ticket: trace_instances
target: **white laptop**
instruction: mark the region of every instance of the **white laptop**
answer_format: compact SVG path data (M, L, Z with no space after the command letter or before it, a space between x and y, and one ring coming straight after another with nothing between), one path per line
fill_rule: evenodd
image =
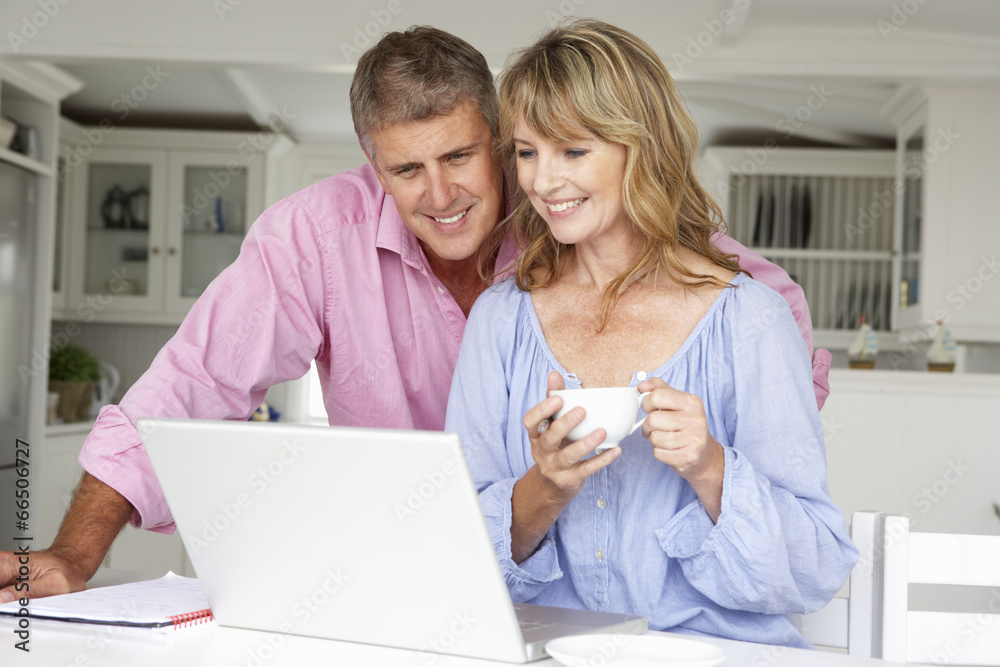
M138 429L215 618L222 625L521 663L545 657L544 644L555 637L588 632L643 633L648 619L634 616L511 603L457 435L435 432L326 427L252 422L139 419Z

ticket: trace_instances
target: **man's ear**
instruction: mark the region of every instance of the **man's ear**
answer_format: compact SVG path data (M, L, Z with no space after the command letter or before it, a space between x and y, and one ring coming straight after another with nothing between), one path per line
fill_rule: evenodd
M387 182L372 156L367 151L363 151L384 190L391 196L392 194L391 190Z

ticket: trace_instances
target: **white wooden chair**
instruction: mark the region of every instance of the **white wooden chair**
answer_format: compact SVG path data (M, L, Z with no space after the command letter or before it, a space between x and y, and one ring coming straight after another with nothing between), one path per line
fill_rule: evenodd
M882 514L877 512L855 512L851 519L851 537L860 553L858 562L850 576L849 598L836 597L823 608L810 614L796 615L793 619L802 635L819 648L847 649L849 655L868 657L878 657L876 638L882 574L881 546Z
M937 664L1000 665L1000 536L909 532L909 518L896 515L885 515L881 538L884 567L884 574L881 616L881 654L875 656L889 660ZM908 607L908 587L910 583L993 587L989 600L980 611L969 613L911 611Z

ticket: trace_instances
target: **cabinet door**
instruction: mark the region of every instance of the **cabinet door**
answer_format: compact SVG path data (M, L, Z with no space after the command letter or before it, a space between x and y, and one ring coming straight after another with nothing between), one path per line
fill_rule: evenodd
M897 208L895 220L894 275L894 330L916 326L921 318L921 243L923 216L924 137L926 113L919 113L900 127L898 141L900 148L897 158Z
M109 319L109 315L161 311L163 306L163 291L166 183L166 152L122 149L95 149L74 175L74 209L71 213L72 235L71 280L68 286L70 311L82 320Z
M57 172L54 241L53 247L52 292L52 308L54 312L61 312L66 309L68 298L66 287L68 272L69 211L72 205L70 202L72 175L66 164L65 158L60 157L57 162Z
M250 223L257 212L255 204L263 188L262 158L248 161L239 159L236 153L211 153L172 151L169 156L170 180L168 211L165 306L168 312L186 313L212 280L236 259Z

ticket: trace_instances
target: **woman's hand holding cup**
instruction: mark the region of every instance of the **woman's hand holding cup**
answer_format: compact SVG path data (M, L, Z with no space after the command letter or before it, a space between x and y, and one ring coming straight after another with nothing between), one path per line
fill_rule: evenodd
M716 520L721 510L721 495L725 460L722 447L709 432L703 403L700 397L674 389L660 378L654 377L637 385L639 390L651 392L643 401L643 409L649 414L643 425L643 434L653 446L653 454L656 459L670 466L692 485L712 519Z
M616 447L590 459L582 460L603 442L607 435L604 429L598 428L581 440L573 442L566 439L570 432L585 419L585 410L578 406L558 418L553 418L563 405L563 399L550 393L565 388L562 376L553 370L547 378L548 397L524 414L523 424L528 434L536 467L556 497L567 502L579 492L587 478L613 461L621 451Z

